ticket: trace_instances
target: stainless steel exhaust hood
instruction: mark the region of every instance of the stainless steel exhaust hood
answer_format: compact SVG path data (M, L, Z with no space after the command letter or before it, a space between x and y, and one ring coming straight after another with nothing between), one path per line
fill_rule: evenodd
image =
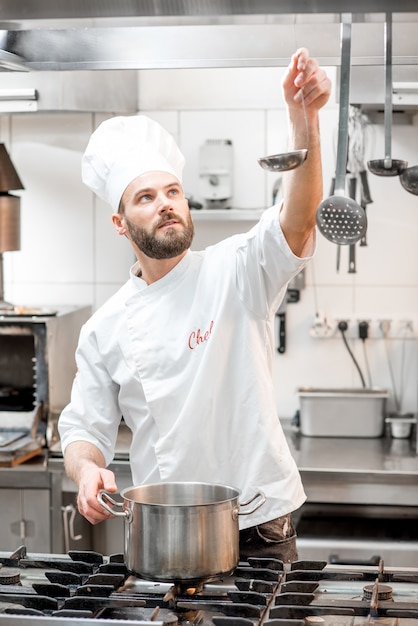
M28 100L24 101L23 90L15 96L15 111L24 105L30 110L95 110L122 111L135 109L128 93L136 99L136 70L179 68L208 68L227 67L286 66L294 49L301 45L307 46L323 66L340 66L340 31L341 13L336 13L334 0L214 0L74 0L26 0L24 4L11 0L2 0L0 33L6 33L6 45L0 40L0 49L4 54L4 64L0 53L0 77L4 78L7 72L19 82L18 89L33 89ZM340 0L337 10L353 14L352 66L383 66L383 33L385 12L393 10L393 66L418 66L416 0ZM53 94L48 92L47 86L39 87L25 76L35 77L45 72L45 83L55 82ZM51 82L49 72L57 72L60 78ZM1 111L7 97L0 95Z
M19 57L30 71L104 70L209 67L284 66L296 47L305 44L323 65L338 65L340 61L340 24L342 11L353 15L353 36L352 65L383 64L383 49L381 45L385 12L393 11L394 37L393 64L418 64L415 32L418 21L416 0L339 0L337 13L335 0L171 0L74 0L25 0L24 4L12 0L2 0L0 17L7 29L7 45L0 44L0 48Z
M38 71L158 69L163 68L285 66L295 48L302 44L309 48L323 66L340 65L340 18L326 20L324 15L323 19L303 21L296 24L286 21L258 23L129 26L53 29L38 29L9 31L13 42L7 51L23 59L28 71ZM353 22L352 53L352 65L383 65L383 21ZM409 16L403 21L394 22L393 64L418 65L416 38L418 14L414 14L415 20Z
M38 72L0 72L0 113L10 113L65 112L136 113L138 106L138 79L137 72L133 70L129 71L104 71Z
M28 31L16 31L1 29L0 34L0 95L0 113L32 112L43 111L74 111L133 112L137 111L137 71L117 72L60 72L53 75L48 71L31 72L27 58L38 55L37 51L43 49L45 54L54 56L54 50L58 43L55 36L42 37L42 31L36 29ZM77 45L72 37L72 46ZM70 38L69 33L66 38L69 44ZM30 53L27 46L31 47ZM20 46L21 50L16 50Z
M345 12L358 13L413 12L417 9L415 0L348 0L318 0L314 2L305 0L116 0L70 0L26 0L20 3L15 0L2 0L1 14L2 20L36 20L127 17L184 17L197 16L198 18L218 16L255 15L265 15L327 13Z
M385 97L385 85L384 68L379 68L368 66L357 66L352 69L350 95L350 100L352 104L360 105L364 111L383 112ZM418 65L399 65L393 68L392 104L394 112L408 112L412 113L418 110Z

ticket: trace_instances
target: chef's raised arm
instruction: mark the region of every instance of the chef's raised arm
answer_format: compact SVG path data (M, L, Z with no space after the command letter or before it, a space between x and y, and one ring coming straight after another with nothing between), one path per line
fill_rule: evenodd
M329 99L331 83L327 75L315 59L311 58L306 48L301 48L293 56L282 82L283 94L287 106L289 129L289 150L298 150L308 147L308 155L303 164L297 168L283 174L283 204L280 216L280 224L289 246L296 256L308 256L312 251L312 238L316 223L316 210L323 196L322 169L319 124L319 111ZM306 135L305 120L308 128L308 139Z

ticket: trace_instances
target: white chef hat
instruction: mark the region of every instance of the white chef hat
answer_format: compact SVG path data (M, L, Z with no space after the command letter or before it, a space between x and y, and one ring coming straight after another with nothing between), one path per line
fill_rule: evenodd
M129 183L142 174L152 171L162 171L171 173L181 182L185 159L171 135L155 121L143 115L125 116L114 117L104 121L94 132L91 137L82 159L82 181L102 199L109 203L117 213L122 195Z

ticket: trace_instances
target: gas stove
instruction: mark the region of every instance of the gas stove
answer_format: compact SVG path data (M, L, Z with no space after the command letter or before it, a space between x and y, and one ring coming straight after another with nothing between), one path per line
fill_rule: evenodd
M12 554L0 552L0 626L27 626L32 623L39 626L68 625L81 618L83 626L96 626L110 622L114 626L261 626L362 626L368 624L380 624L384 626L418 626L418 568L386 568L381 560L377 565L359 566L332 565L322 561L297 561L289 565L277 560L252 558L240 563L232 575L194 588L139 579L127 571L122 554L104 556L94 551L73 551L63 555L28 554L24 546Z

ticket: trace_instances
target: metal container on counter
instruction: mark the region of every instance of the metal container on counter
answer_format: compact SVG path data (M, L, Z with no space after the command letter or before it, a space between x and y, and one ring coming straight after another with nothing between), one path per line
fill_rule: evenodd
M375 438L380 437L384 434L385 426L387 390L376 388L367 389L361 388L330 388L318 389L306 387L298 390L300 405L299 427L302 435L314 437L344 437Z

